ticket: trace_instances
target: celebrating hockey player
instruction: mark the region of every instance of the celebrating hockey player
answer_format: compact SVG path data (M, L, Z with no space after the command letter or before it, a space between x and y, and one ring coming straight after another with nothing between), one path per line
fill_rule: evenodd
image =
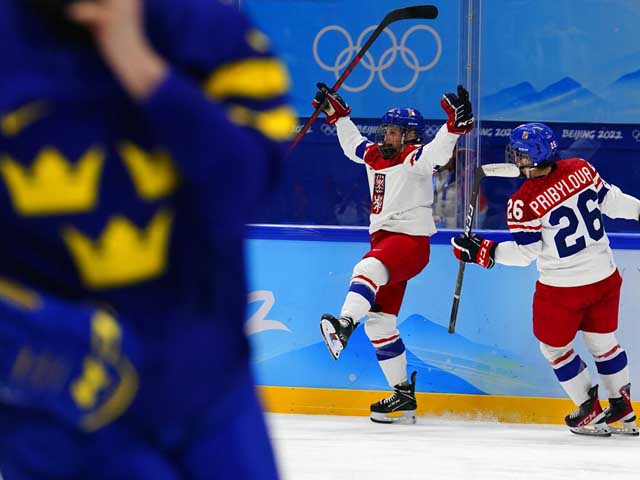
M491 268L495 262L507 265L526 266L536 259L539 275L533 301L533 331L540 344L540 349L551 365L558 380L568 395L579 408L565 417L565 422L573 433L609 436L611 432L630 435L638 435L631 398L627 355L616 338L620 291L622 279L616 267L603 222L602 213L612 218L640 219L640 201L604 181L592 165L580 158L558 159L556 138L549 126L538 123L528 123L517 127L512 131L506 151L507 158L518 166L526 181L507 203L507 221L514 240L500 243L475 235L452 238L454 253L460 260ZM573 340L580 329L588 351L594 356L596 368L609 396L609 407L603 410L598 397L598 385L593 385L586 365L574 349Z
M336 126L339 142L346 156L354 162L365 165L371 194L370 227L371 249L354 267L347 295L338 318L326 313L322 316L320 325L323 338L333 358L337 359L362 318L366 316L365 331L374 348L381 368L389 384L393 389L393 394L371 405L371 421L389 423L396 421L415 422L416 401L415 394L415 371L408 380L405 348L397 327L397 317L408 281L420 273L429 261L430 244L429 237L436 232L431 209L433 198L432 173L435 166L446 164L450 158L458 137L469 132L475 125L467 90L459 85L457 94L447 93L442 98L441 104L448 117L446 124L441 127L433 141L427 144L422 144L425 122L419 111L413 108L392 108L384 114L374 143L362 135L349 117L351 110L340 96L320 82L313 106L322 108L327 117L327 122Z

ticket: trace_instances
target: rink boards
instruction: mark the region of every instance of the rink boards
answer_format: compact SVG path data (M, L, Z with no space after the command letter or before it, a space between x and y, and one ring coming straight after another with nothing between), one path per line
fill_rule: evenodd
M531 302L537 271L534 264L524 268L497 266L489 271L473 266L466 268L456 334L447 334L447 327L458 264L451 252L449 240L458 231L441 231L432 238L431 260L427 268L409 283L399 318L399 326L406 348L409 369L418 371L417 390L420 414L492 418L504 421L546 423L557 423L572 407L540 352L531 328ZM253 364L267 410L277 412L356 415L368 415L368 405L387 393L388 387L377 364L374 352L361 327L356 331L339 361L332 361L319 335L318 321L323 312L336 313L341 306L353 266L369 248L367 230L355 228L253 226L247 243L250 293L246 328L253 348ZM640 374L635 359L640 353L640 325L637 320L640 304L637 294L640 284L640 235L611 234L611 243L623 282L618 338L629 356L632 385L640 385ZM587 364L596 383L595 369L578 336L575 347ZM508 233L495 231L484 233L495 240L508 240ZM637 389L632 389L632 399L638 400Z

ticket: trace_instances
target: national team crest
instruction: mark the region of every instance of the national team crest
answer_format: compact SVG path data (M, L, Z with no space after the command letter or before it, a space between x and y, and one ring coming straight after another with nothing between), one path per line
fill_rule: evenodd
M523 131L522 134L522 140L527 140L529 136L529 132L527 131Z
M376 214L381 213L383 206L385 190L385 174L377 173L375 175L374 182L371 205L371 213Z

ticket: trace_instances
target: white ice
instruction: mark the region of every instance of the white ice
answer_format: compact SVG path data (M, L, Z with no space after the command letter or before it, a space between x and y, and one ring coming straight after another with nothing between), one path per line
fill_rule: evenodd
M382 425L371 423L367 417L341 417L302 415L268 414L267 418L283 480L333 480L480 479L524 479L565 480L599 479L611 480L640 478L640 438L615 436L606 438L586 437L570 433L566 427L551 425L525 425L419 417L417 425Z

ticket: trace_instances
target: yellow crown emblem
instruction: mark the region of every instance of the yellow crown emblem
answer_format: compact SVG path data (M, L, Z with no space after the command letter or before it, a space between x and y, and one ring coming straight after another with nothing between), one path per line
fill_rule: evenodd
M98 240L94 242L72 227L66 228L63 232L63 238L73 257L83 281L89 288L96 289L114 288L140 282L159 276L164 273L167 264L168 246L173 218L172 211L159 210L145 228L141 230L125 217L120 215L112 217Z
M24 167L8 156L0 160L0 172L4 178L16 212L25 216L87 212L95 206L100 175L104 162L104 152L97 148L90 148L75 165L71 165L59 151L54 148L48 147L41 150L30 168Z
M161 150L150 153L146 152L134 144L128 142L122 144L119 148L119 152L125 163L133 181L138 195L143 199L150 201L165 197L174 191L178 182L176 173L170 155L166 152Z

